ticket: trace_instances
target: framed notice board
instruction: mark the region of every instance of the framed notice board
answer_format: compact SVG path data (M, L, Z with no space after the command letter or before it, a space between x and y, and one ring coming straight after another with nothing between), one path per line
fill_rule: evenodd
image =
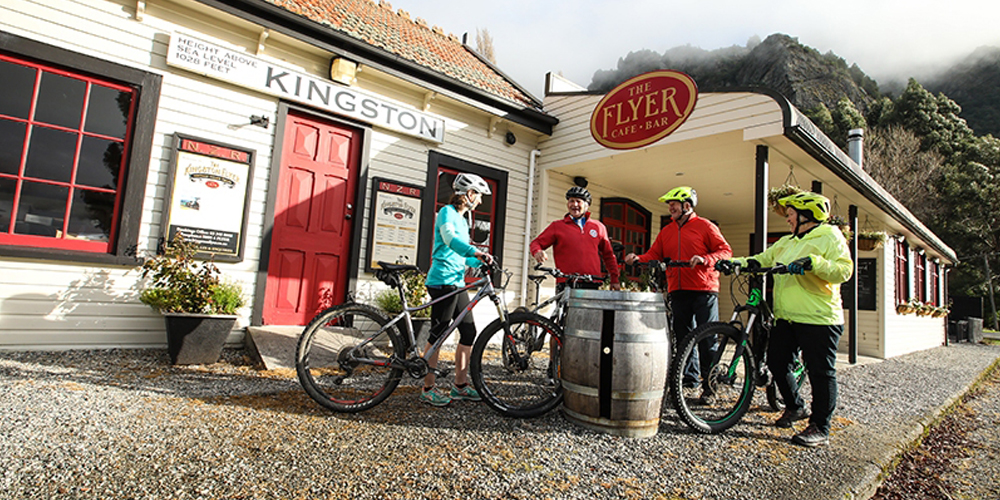
M168 182L163 235L167 241L172 241L179 233L187 240L199 243L199 258L228 262L242 262L249 214L248 201L250 197L255 151L175 133L170 172Z
M877 280L877 270L876 265L877 259L871 258L858 259L857 274L851 279L857 279L858 285L858 306L859 310L876 310L877 300L876 286ZM852 290L846 286L842 286L842 295L846 304L850 297Z
M372 199L369 221L368 249L365 270L371 272L378 268L377 261L416 265L421 221L421 207L424 188L382 178L374 178L372 185Z

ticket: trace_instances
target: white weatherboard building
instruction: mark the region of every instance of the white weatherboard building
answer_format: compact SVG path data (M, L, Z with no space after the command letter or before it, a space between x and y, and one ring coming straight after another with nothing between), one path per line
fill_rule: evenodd
M162 238L182 231L213 247L219 267L242 286L252 305L243 310L229 342L240 343L247 326L303 325L317 309L354 293L365 297L381 286L369 273L374 260L405 260L428 268L434 213L449 193L450 180L461 171L479 174L491 183L494 193L477 212L473 240L516 273L506 292L510 304L524 298L528 240L565 212L564 192L581 176L596 198L592 210L621 240L652 242L667 210L655 198L676 185L691 185L700 192L699 214L717 222L738 254L786 229L754 196L792 176L807 189L814 182L847 215L896 237L880 250L858 253L864 271L854 346L861 355L888 357L944 343L945 320L896 314L895 303L912 298L943 304L945 267L955 261L954 253L835 147L780 95L762 90L702 92L691 118L669 136L640 150L616 151L597 145L589 131L589 117L600 97L550 74L545 101L537 100L456 38L406 13L368 0L8 0L0 10L0 349L27 349L160 346L166 342L162 317L138 301L137 258L155 249ZM482 326L490 314L489 306L478 312ZM729 303L724 282L722 316Z

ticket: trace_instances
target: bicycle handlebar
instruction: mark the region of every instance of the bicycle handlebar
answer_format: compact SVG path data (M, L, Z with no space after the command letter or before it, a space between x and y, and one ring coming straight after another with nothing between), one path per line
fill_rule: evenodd
M556 268L544 267L538 263L533 269L544 272L556 278L561 278L573 281L602 281L604 278L588 274L579 274L573 273L571 274L565 273Z
M790 272L785 264L777 263L771 267L745 267L739 266L734 269L732 274L734 274L738 276L742 274L759 275L790 274Z
M644 262L635 261L632 265L651 267L658 267L661 271L671 267L691 267L690 261L684 260L673 260L668 259L664 260L652 260Z

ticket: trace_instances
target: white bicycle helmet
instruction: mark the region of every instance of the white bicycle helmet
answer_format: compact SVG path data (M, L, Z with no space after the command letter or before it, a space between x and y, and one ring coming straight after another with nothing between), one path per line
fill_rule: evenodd
M478 175L466 173L459 173L453 182L452 186L455 194L465 194L467 191L472 190L484 195L492 195L491 191L486 181Z

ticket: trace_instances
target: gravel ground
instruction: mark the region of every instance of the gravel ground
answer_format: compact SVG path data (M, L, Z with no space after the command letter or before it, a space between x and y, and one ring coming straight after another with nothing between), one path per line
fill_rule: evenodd
M226 350L222 362L208 366L172 367L164 350L116 350L0 353L0 498L270 499L275 498L532 498L575 499L609 498L648 499L868 498L878 475L903 446L917 438L926 424L968 388L1000 355L999 346L961 344L924 351L873 364L848 367L839 372L841 405L835 418L830 447L804 449L788 443L793 431L776 429L762 392L745 420L719 437L693 434L665 407L658 435L647 439L622 438L591 432L568 422L559 410L532 421L501 418L483 404L462 402L440 410L417 403L415 381L405 381L384 404L358 415L339 415L324 410L304 395L292 373L255 370L242 350Z

